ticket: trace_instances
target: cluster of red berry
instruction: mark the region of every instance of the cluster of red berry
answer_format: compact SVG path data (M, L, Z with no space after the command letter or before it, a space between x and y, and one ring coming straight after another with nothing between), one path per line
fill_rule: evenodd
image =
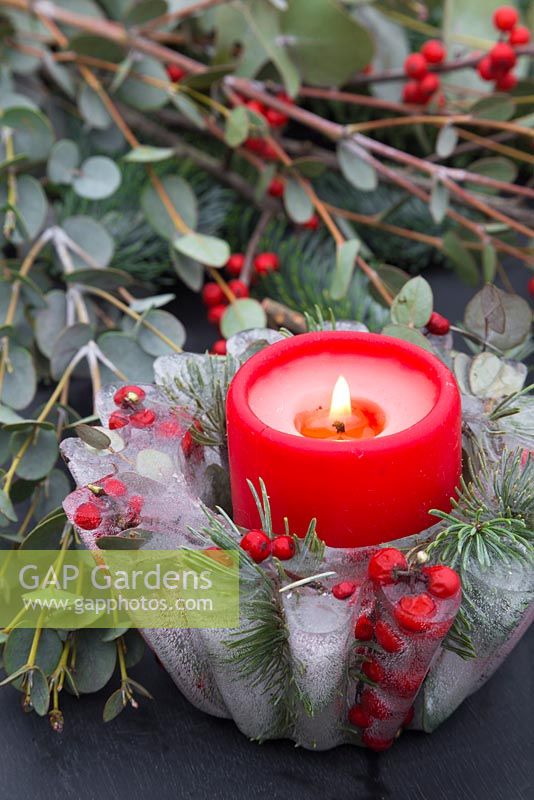
M264 532L260 530L249 530L242 538L240 544L241 548L257 563L261 563L270 556L276 557L281 560L289 560L295 555L296 551L295 539L290 535L282 535L276 536L272 539Z
M459 577L455 571L442 565L411 569L404 555L396 548L383 548L373 555L368 564L368 579L362 587L361 611L354 628L361 679L356 690L356 701L348 711L349 723L361 730L362 742L373 750L380 751L390 747L398 730L409 725L413 717L413 702L429 667L437 647L452 623L460 602L461 593ZM333 587L332 592L335 597L343 600L353 596L358 586L354 583L345 581Z
M503 6L494 11L493 20L494 27L503 34L507 34L507 42L503 39L495 44L486 56L480 60L477 66L478 72L482 79L489 81L495 81L495 88L501 91L511 91L517 84L518 80L516 75L512 71L517 61L516 47L530 43L530 33L527 27L518 25L519 19L518 11L514 8L509 6Z
M290 119L287 115L271 107L267 107L257 100L248 100L240 97L241 102L252 112L264 118L270 128L274 130L279 129L285 126ZM268 141L261 137L250 137L245 141L244 145L249 151L261 156L267 160L277 160L278 156L277 152ZM293 101L285 92L280 92L276 94L276 99L292 105Z
M419 53L411 53L404 62L404 70L409 80L404 87L403 94L404 102L417 105L426 105L440 87L440 79L436 73L429 71L429 65L434 65L442 63L446 56L446 50L443 44L438 40L428 40L421 48Z
M73 494L78 495L82 502L77 506L72 520L76 526L83 530L95 532L96 538L105 535L112 535L131 528L136 527L140 524L140 516L144 503L144 498L137 494L129 495L125 483L113 475L108 475L97 482L78 490Z

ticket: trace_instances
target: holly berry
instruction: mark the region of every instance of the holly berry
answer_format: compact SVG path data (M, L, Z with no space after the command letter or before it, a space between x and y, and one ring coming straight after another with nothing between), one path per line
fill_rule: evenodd
M264 105L260 102L256 100L248 100L245 105L252 112L258 115L265 117L266 109Z
M356 584L352 582L347 581L343 581L333 586L331 591L332 591L333 596L337 599L343 600L348 598L353 595L356 590Z
M212 307L220 304L224 304L226 299L222 290L218 284L214 282L207 282L202 289L202 302L208 307Z
M113 398L116 405L121 406L126 406L126 407L140 403L145 397L145 391L136 385L128 385L120 388L116 391Z
M496 82L496 88L501 91L511 91L516 87L518 83L518 79L516 75L511 71L510 71L498 76Z
M245 298L249 296L249 290L247 286L243 281L236 279L229 281L228 287L232 291L236 298Z
M210 349L210 353L221 356L225 356L227 352L227 345L225 339L220 339L215 341Z
M440 40L432 39L425 42L421 48L421 53L428 63L437 64L443 62L446 56L446 49Z
M504 42L497 42L489 52L489 56L492 66L496 73L504 73L510 71L515 66L517 59L516 53L510 45Z
M530 32L528 28L524 26L517 26L512 30L508 39L508 43L512 46L519 46L528 44L530 42L531 36Z
M429 619L435 615L436 609L436 603L428 593L424 592L417 595L407 595L400 598L394 610L394 616L400 627L406 631L411 632L419 632L428 629L429 625Z
M271 541L267 535L263 531L257 530L250 530L242 537L240 544L241 548L247 552L256 563L262 563L271 553Z
M437 312L433 312L426 326L429 333L440 336L445 335L450 331L450 323L448 319Z
M356 639L360 641L368 641L372 639L374 630L374 627L372 622L368 616L363 613L358 619L355 625L354 634Z
M275 147L268 142L264 142L263 150L262 151L262 155L265 160L278 160L279 157Z
M228 273L233 277L239 277L244 265L245 259L245 255L242 253L232 253L225 266Z
M140 495L133 495L129 498L128 505L128 509L139 515L144 505L144 498Z
M123 496L127 490L126 485L122 481L117 478L111 477L107 477L100 482L101 486L106 494L110 496L116 497Z
M305 229L313 230L313 231L317 230L320 224L319 217L314 213L306 222L301 225Z
M166 71L168 76L171 81L175 83L179 82L183 79L187 72L181 67L175 64L170 64L166 66Z
M477 66L477 70L479 74L482 79L487 81L494 80L496 76L495 69L492 61L489 56L485 56L479 61Z
M440 80L438 76L434 73L428 73L419 83L419 91L423 96L426 101L429 98L439 89L440 85Z
M371 724L372 718L370 714L362 708L361 704L356 704L349 709L348 718L350 724L360 728L366 728Z
M417 692L425 676L424 675L415 675L408 673L393 672L385 675L384 684L386 688L399 696L403 698L409 698L414 696Z
M165 439L171 439L178 438L182 433L182 425L176 420L173 419L169 420L165 420L155 427L155 433L157 437Z
M152 426L156 419L156 413L151 409L143 409L133 414L130 418L130 424L134 427L140 429L144 429Z
M125 427L129 422L129 417L119 411L114 411L110 416L108 422L108 428L111 430L119 429Z
M76 525L84 530L93 530L99 527L102 521L102 516L100 510L96 504L92 502L83 502L77 509L74 516L74 521Z
M428 590L433 596L445 599L454 596L459 590L461 585L459 575L452 569L443 565L434 565L436 566L424 567L422 571L428 581L427 586Z
M265 275L272 271L275 271L279 269L279 258L276 253L270 252L259 253L255 258L253 263L255 270L258 274Z
M369 561L368 570L368 575L371 580L378 584L385 585L393 583L395 579L393 575L393 570L406 570L408 566L405 556L399 550L390 547L382 549L375 553Z
M362 671L372 682L379 683L383 681L385 674L383 667L374 659L369 660L364 662L362 666Z
M419 82L412 80L406 83L403 89L403 100L405 103L417 105L422 103L424 100L423 96L420 90Z
M295 555L296 547L293 537L289 535L282 535L274 538L272 542L272 555L281 560L289 560Z
M265 117L267 121L271 127L276 128L283 127L287 123L289 119L287 115L273 108L268 108L265 113Z
M420 80L427 74L428 70L427 62L424 56L419 53L412 53L405 59L404 66L405 74L409 77Z
M361 699L362 707L373 717L377 719L384 720L391 716L391 711L380 697L373 690L366 688L362 694Z
M392 746L394 739L382 739L372 734L365 730L362 737L362 743L366 745L370 749L376 752L382 752L388 749Z
M380 620L375 623L375 638L378 643L386 652L391 653L399 652L404 648L404 644L402 640L395 632L388 623Z
M275 197L282 197L284 193L285 184L282 180L278 178L274 178L269 185L267 192L270 196Z
M220 322L226 310L226 306L222 304L218 304L220 305L213 306L208 309L207 317L209 322L216 325L220 324Z
M264 154L265 149L266 145L265 141L261 138L255 137L249 137L244 143L244 147L249 151L260 155Z
M492 18L494 26L499 30L504 32L513 30L512 29L516 26L519 19L519 15L517 10L510 6L502 6L495 10Z
M190 428L184 435L181 442L181 449L186 459L190 459L194 452L198 452L201 447L201 445L194 440ZM196 419L191 427L199 432L202 432L202 424Z

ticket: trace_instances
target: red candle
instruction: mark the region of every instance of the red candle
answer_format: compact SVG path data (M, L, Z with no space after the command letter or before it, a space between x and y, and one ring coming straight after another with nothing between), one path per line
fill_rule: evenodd
M448 509L461 472L461 404L456 382L450 371L436 357L418 347L390 337L354 332L324 332L301 335L273 344L250 358L240 369L230 385L227 402L228 437L234 520L246 528L257 528L261 523L246 479L258 486L259 477L264 480L270 498L274 530L283 534L286 515L292 531L303 536L312 517L317 518L317 533L331 547L352 547L377 544L419 532L436 521L427 512L432 508Z

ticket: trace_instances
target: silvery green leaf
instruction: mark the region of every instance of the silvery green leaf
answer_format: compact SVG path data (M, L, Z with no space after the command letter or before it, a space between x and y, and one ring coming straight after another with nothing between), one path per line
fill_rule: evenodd
M433 297L431 288L427 281L420 276L418 276L406 282L394 299L391 309L391 318L394 323L405 325L411 324L418 328L424 327L428 321L431 315L433 306Z

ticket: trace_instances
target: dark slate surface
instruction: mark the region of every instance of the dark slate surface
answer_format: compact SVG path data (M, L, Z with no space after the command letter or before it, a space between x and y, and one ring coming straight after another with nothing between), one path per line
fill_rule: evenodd
M63 735L53 735L46 720L22 714L19 694L11 688L0 689L0 797L13 800L145 800L154 796L158 800L476 800L530 800L534 795L534 763L532 758L534 633L530 630L494 677L433 734L406 733L390 752L379 755L348 746L317 754L296 748L288 740L257 745L248 741L230 721L212 718L196 710L184 699L150 653L131 673L153 693L155 702L144 701L139 711L128 710L107 726L101 722L102 707L112 688L78 700L66 696L62 702L67 717ZM439 273L431 276L440 311L456 320L472 292L449 276ZM175 308L189 329L188 350L202 350L216 337L201 323L197 299L188 297ZM512 271L513 283L524 293L527 280L525 269Z

